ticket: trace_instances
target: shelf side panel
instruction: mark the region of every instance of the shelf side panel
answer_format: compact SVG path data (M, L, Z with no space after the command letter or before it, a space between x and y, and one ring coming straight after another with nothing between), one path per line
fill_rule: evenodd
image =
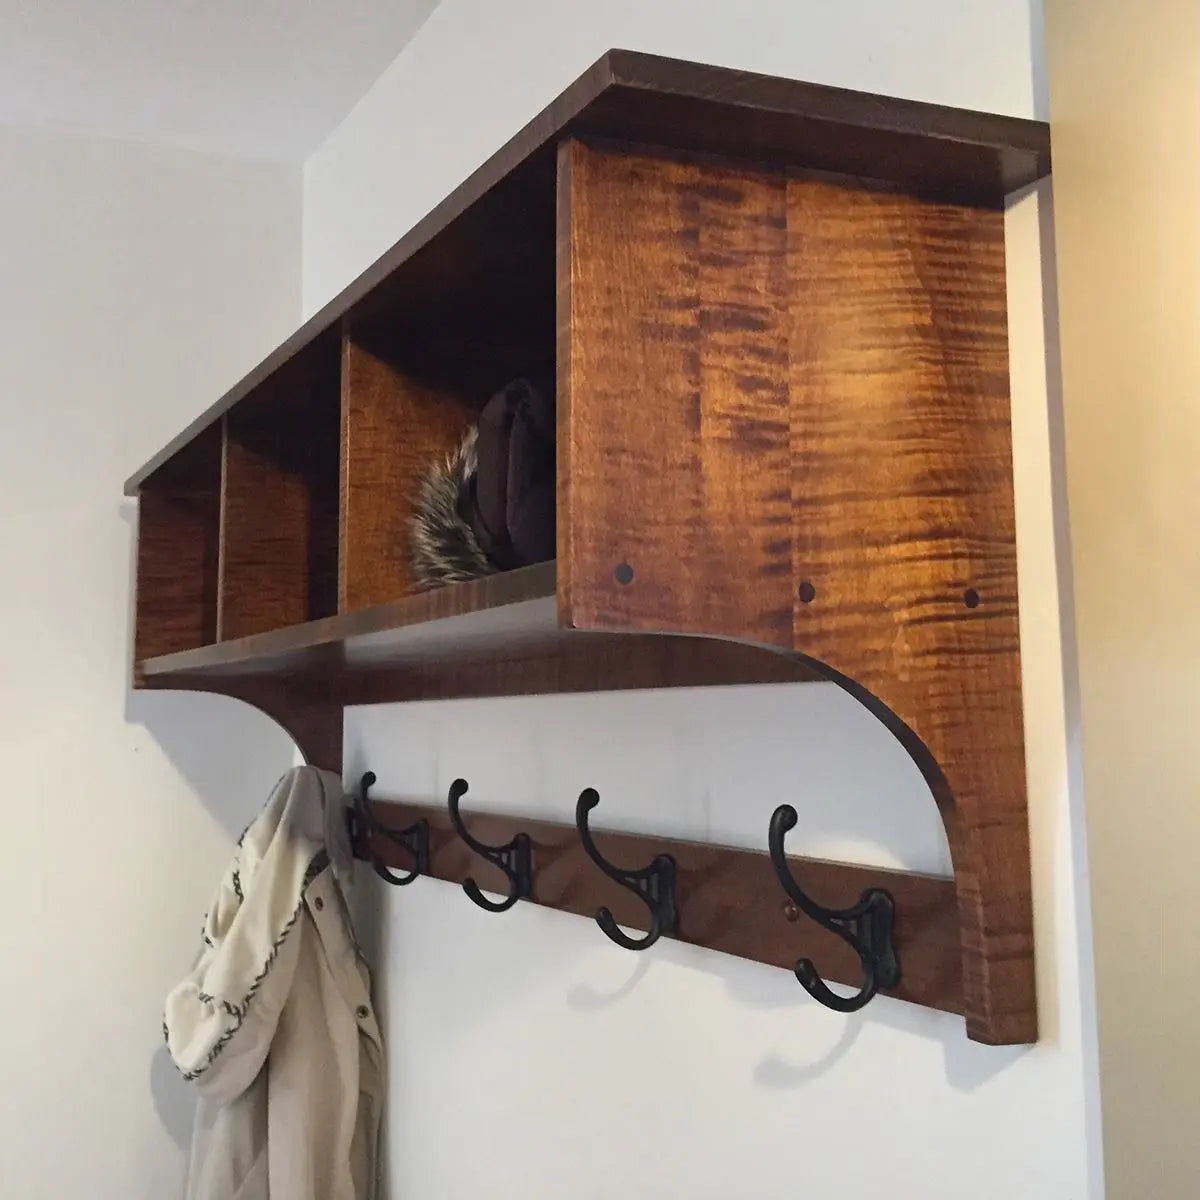
M779 645L816 660L888 725L922 769L946 824L960 897L964 1009L971 1038L1014 1044L1037 1039L1017 610L1002 212L910 196L867 183L687 161L576 142L561 151L559 204L560 610L563 623L584 629L696 632Z
M215 642L217 629L217 587L220 526L221 429L219 421L201 434L143 484L139 494L135 633L134 666L145 658L195 649Z
M956 870L962 923L965 1009L970 1036L992 1043L1036 1039L1031 891L1023 736L1009 390L1003 213L798 179L789 182L788 210L794 460L795 645L854 681L887 710L880 713L926 759L925 774L943 811Z

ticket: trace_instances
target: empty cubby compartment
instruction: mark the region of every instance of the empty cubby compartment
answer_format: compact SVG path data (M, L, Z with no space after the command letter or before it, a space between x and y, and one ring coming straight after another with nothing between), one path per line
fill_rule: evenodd
M333 615L337 610L341 340L334 328L308 344L228 412L225 421L219 638L226 641Z
M218 420L155 471L141 487L138 524L135 661L197 648L215 642L217 634L219 544L220 540L221 424Z

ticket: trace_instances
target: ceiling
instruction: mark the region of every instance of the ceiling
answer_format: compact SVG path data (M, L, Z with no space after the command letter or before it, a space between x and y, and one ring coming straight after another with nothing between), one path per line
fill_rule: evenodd
M57 129L274 161L301 162L343 118L437 6L435 0L0 0L0 124L28 128Z

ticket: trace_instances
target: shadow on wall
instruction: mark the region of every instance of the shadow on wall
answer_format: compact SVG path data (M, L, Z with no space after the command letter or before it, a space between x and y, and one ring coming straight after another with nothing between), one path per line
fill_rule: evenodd
M237 837L264 805L275 782L297 759L291 738L268 717L244 703L221 696L198 693L133 689L127 680L124 702L125 722L142 726L199 804L216 820L231 854ZM197 1104L197 1091L179 1073L161 1040L156 1049L148 1050L148 1088L161 1126L173 1143L185 1153L190 1143ZM225 864L220 857L209 865L207 853L204 864L191 862L181 868L190 891L194 885L203 905L216 887ZM176 968L182 973L198 944L202 911L185 928L174 930L169 936L180 939ZM124 502L120 516L130 527L129 595L134 595L136 556L136 503ZM133 604L127 615L125 662L133 662Z
M845 1015L837 1042L807 1062L789 1062L775 1052L763 1058L755 1069L755 1081L762 1086L783 1091L798 1089L832 1071L853 1047L869 1022L942 1043L948 1084L959 1091L971 1091L991 1081L1033 1048L1029 1046L990 1047L966 1039L961 1017L932 1011L881 995L859 1013ZM784 973L762 964L740 963L741 969L730 969L731 958L681 943L664 942L660 943L663 960L720 979L741 1008L766 1012L782 1011L812 1003L796 981ZM585 981L575 985L567 995L567 1007L582 1013L615 1007L630 999L653 965L651 958L639 954L624 982L606 992Z
M173 1062L165 1045L161 1045L151 1058L149 1085L155 1108L163 1128L178 1147L185 1150L190 1144L198 1097L196 1089L184 1080Z
M231 845L263 807L278 779L296 762L294 745L288 735L266 715L242 702L228 697L198 693L129 690L125 711L126 720L142 726L230 838Z
M139 690L126 686L125 721L142 726L161 748L164 755L233 841L264 805L274 784L287 769L299 761L291 737L266 715L240 700L205 693ZM129 595L136 595L137 505L131 500L121 504L121 518L130 526ZM126 633L126 662L133 661L134 605L129 605Z

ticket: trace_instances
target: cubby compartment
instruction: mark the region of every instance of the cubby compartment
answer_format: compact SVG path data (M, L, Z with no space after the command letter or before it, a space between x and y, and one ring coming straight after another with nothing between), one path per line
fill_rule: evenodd
M411 596L416 592L411 566L410 522L419 485L430 464L456 447L488 398L514 378L553 367L555 359L555 184L553 159L543 155L514 172L379 283L346 317L343 325L341 555L337 609L345 613Z
M223 642L335 614L337 606L340 385L341 340L335 327L313 340L232 408L225 416L220 587L218 637Z
M210 645L217 639L218 589L222 436L220 421L214 422L147 478L140 492L137 557L135 661Z

